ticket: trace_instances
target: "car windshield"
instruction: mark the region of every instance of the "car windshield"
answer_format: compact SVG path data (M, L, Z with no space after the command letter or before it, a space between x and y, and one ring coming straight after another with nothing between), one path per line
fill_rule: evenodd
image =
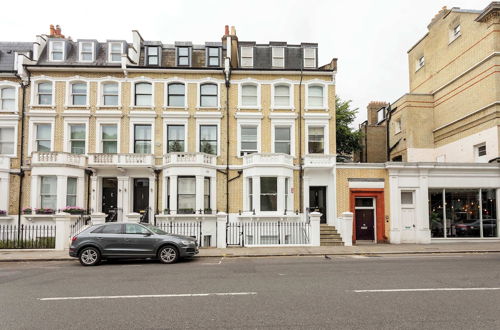
M168 234L167 233L159 228L149 224L145 225L145 227L146 227L150 230L156 234L164 235Z

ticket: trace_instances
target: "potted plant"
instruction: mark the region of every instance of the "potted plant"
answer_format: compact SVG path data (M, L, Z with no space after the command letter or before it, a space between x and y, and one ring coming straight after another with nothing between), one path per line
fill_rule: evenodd
M60 211L74 215L81 215L85 213L85 210L82 208L74 206L66 206L65 208Z
M5 210L0 210L0 216L6 216L7 215L7 211Z
M35 210L35 214L44 214L42 215L54 214L55 212L55 210L50 208L36 208Z
M204 210L204 214L212 214L212 209L210 208L205 208Z
M178 213L181 214L193 214L195 213L194 209L190 208L182 208L178 210Z
M22 211L23 214L29 215L33 213L33 209L31 207L26 207L28 208L24 208Z
M165 215L169 215L170 214L170 210L167 208L166 208L163 210Z

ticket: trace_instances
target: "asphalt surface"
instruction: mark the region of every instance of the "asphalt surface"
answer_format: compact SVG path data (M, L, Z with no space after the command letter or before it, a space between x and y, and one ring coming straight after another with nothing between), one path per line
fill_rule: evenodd
M500 329L500 254L450 255L405 255L373 257L356 256L316 257L224 258L200 258L171 265L163 265L153 261L117 261L105 263L97 267L81 267L77 261L27 262L0 263L0 329L262 329L472 329ZM361 290L395 290L391 291L365 291Z

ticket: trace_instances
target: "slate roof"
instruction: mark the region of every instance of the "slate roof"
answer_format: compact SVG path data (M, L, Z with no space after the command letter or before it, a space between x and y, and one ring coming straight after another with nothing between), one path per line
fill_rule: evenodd
M32 50L33 44L32 42L0 42L0 72L14 72L15 70L14 66L15 56L15 52L29 52Z

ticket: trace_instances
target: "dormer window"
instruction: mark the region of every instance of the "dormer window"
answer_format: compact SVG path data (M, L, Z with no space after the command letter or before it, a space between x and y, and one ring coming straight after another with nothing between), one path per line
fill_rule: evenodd
M272 47L272 66L276 68L284 68L285 64L285 48L283 47Z
M189 47L178 47L177 50L177 65L180 66L189 66L190 64L190 52Z
M154 65L156 66L160 64L160 59L159 61L160 53L159 47L153 46L155 47L146 47L147 65Z
M453 33L455 37L458 37L460 35L461 31L461 27L460 25L456 25L453 30Z
M421 56L417 59L416 66L416 71L417 71L425 65L425 58L423 55Z
M315 68L316 66L316 49L314 48L304 48L304 68Z
M207 49L207 66L216 67L220 66L219 60L220 56L220 49L217 47L210 47L208 48Z
M53 61L63 61L64 59L64 42L62 41L51 41L50 44L50 60Z
M92 42L80 42L79 44L80 48L80 52L79 59L82 62L90 62L94 61L94 47Z
M244 67L253 67L253 47L241 47L241 66Z
M113 42L109 43L109 62L119 62L121 61L122 49L122 43L120 42Z

